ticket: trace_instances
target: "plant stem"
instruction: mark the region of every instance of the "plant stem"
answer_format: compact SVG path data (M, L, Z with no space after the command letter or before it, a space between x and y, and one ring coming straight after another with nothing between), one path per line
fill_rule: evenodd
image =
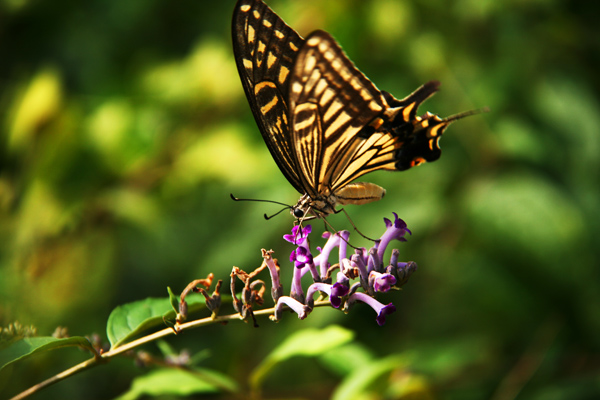
M41 390L78 373L107 362L113 357L145 344L170 335L176 334L180 331L197 328L203 326L236 320L243 320L238 313L224 316L219 316L215 318L209 317L191 321L177 325L178 332L172 328L166 328L128 343L124 344L74 366L42 382L33 386L11 398L11 400L21 400ZM254 316L270 315L275 312L275 307L271 308L254 311ZM321 301L315 303L315 307L331 305L329 301Z

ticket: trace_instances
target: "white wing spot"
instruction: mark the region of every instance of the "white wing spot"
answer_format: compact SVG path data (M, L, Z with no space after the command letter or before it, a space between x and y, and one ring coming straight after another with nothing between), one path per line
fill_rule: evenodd
M318 38L314 37L313 37L308 40L307 44L311 46L316 46L321 41Z
M251 8L251 6L249 5L242 5L240 8L240 9L242 12L246 12L250 10Z
M316 58L311 56L312 57L307 57L309 58L305 60L304 71L310 71L314 70L317 61Z
M303 88L303 85L299 82L294 82L292 86L292 92L295 93L301 93Z

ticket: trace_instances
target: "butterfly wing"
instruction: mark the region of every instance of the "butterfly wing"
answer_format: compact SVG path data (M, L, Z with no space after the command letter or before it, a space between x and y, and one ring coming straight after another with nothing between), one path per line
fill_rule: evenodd
M382 92L355 67L332 37L327 32L317 31L309 36L298 54L290 84L290 98L289 102L293 141L304 186L313 190L309 194L313 199L335 192L362 175L377 170L404 170L423 162L438 159L440 152L438 141L447 123L431 113L419 118L416 114L418 105L437 91L439 83L433 81L426 84L404 99L398 100L386 92Z
M350 174L355 178L361 175L358 170L350 172L356 151L366 140L358 135L363 128L385 110L385 100L379 91L363 74L358 71L329 34L322 31L316 31L309 36L297 57L290 88L290 117L292 121L292 134L298 161L305 187L311 188L313 192L308 194L313 198L338 187L338 182L343 175Z
M268 7L261 0L238 0L233 16L232 31L234 53L239 74L254 117L262 135L273 158L288 181L302 194L306 191L299 175L293 143L289 128L288 113L288 106L290 79L297 54L304 41L293 29L288 26Z

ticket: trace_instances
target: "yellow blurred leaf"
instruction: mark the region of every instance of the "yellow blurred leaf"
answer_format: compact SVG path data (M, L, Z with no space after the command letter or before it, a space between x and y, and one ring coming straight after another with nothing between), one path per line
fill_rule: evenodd
M176 61L153 67L142 79L142 84L145 90L158 95L168 103L183 104L187 107L198 104L206 106L208 104L228 104L232 98L240 98L243 93L240 89L240 84L235 65L232 61L231 50L228 43L223 43L213 40L206 40L199 43L188 57L180 61Z
M36 135L58 112L61 106L62 100L62 91L60 77L57 71L52 68L47 68L42 70L35 75L24 90L21 96L18 96L13 108L9 131L9 148L18 150L29 145Z
M88 124L88 136L93 145L104 157L104 161L119 172L123 167L124 158L121 153L127 139L127 135L133 122L132 112L133 112L131 105L125 101L120 99L113 99L106 102L99 107L89 119Z
M201 181L212 178L220 179L238 185L251 185L268 177L273 170L272 160L264 146L257 150L256 146L249 143L245 138L244 133L238 125L224 125L202 135L196 142L187 147L184 153L180 155L174 164L167 185L170 189L185 188L196 185Z
M17 228L15 239L18 247L27 247L46 237L55 235L63 229L67 221L67 216L64 211L62 206L49 186L40 180L36 180L28 188L26 192L19 212Z

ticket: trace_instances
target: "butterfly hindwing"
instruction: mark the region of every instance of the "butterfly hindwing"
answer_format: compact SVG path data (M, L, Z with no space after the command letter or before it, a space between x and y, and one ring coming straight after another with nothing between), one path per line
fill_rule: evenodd
M357 177L361 175L358 170L353 173L348 169L356 152L367 139L359 135L362 129L385 110L385 102L379 90L355 67L332 37L327 32L317 31L311 34L298 54L290 87L290 115L293 141L296 148L296 153L307 184L317 193L325 193L330 189L335 190L342 175L347 174Z
M233 17L232 32L234 53L238 69L247 98L258 126L270 152L285 177L299 192L304 193L299 174L289 129L288 112L289 84L296 56L304 41L293 29L288 26L268 7L261 0L238 0Z
M290 84L290 113L292 136L304 186L311 189L306 192L313 198L337 191L364 174L378 170L404 170L425 161L431 161L439 156L438 140L442 130L437 128L438 135L433 140L430 132L434 127L434 122L441 123L442 119L424 119L416 115L418 106L438 89L439 84L433 81L426 84L404 99L398 100L386 92L382 92L354 66L333 38L327 32L317 31L309 36L298 54Z
M392 132L402 144L397 150L394 156L395 163L394 170L401 171L408 169L426 162L436 161L441 155L441 150L439 146L439 141L444 131L451 122L470 114L468 113L451 118L443 119L429 112L421 116L417 116L417 110L420 104L437 92L440 85L438 81L430 81L420 87L408 96L401 100L397 100L390 94L386 92L381 92L389 105L390 124L382 126L381 130L386 130Z

